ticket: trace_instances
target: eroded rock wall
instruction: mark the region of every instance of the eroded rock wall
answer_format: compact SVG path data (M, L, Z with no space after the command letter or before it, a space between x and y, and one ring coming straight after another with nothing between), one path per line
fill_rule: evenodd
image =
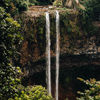
M23 43L21 44L20 51L21 52L20 59L20 65L24 72L25 70L27 74L27 75L31 72L38 71L40 69L41 71L41 69L45 70L45 58L46 40L46 34L45 29L46 31L45 16L45 10L44 13L41 14L36 17L37 16L31 16L32 14L25 13L19 16L17 19L20 23L22 27L21 28L21 34L23 35L24 39ZM82 17L79 11L73 10L67 11L69 10L61 10L60 13L60 49L60 53L61 55L66 54L78 55L83 54L98 54L96 53L100 52L99 42L100 41L98 37L95 34L94 36L95 32L96 32L97 35L97 31L92 30L93 26L91 26L91 28L92 32L88 31L88 34L87 31L83 26L87 24L82 24ZM51 45L51 56L55 58L56 40L55 15L55 11L50 11L50 27ZM34 70L32 71L32 69L30 68L33 68ZM70 66L71 64L67 65ZM40 64L38 65L38 62ZM38 66L37 69L36 66ZM94 34L92 34L93 32ZM34 14L34 11L33 12ZM38 61L39 59L39 62ZM42 66L44 67L41 67ZM27 69L29 70L26 70Z

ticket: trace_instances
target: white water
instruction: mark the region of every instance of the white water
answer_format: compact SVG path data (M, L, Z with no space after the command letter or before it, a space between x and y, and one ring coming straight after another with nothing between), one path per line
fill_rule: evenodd
M58 88L59 82L59 48L60 50L59 45L59 38L60 34L59 29L59 13L60 12L56 11L56 90L55 99L58 100L58 96L59 92L58 90L59 86Z
M50 95L51 93L51 71L50 64L51 66L50 59L50 44L51 46L50 39L50 21L49 14L50 13L46 12L46 76L47 88Z

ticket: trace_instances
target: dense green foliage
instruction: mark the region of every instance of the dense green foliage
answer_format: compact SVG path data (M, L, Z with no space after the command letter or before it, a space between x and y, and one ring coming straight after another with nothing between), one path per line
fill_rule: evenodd
M22 38L19 31L20 24L17 23L17 21L15 21L11 18L10 14L6 13L4 9L1 6L0 9L0 34L1 32L0 37L0 88L1 86L0 95L0 100L51 100L52 98L45 89L41 86L33 86L29 87L29 86L25 88L24 86L20 85L17 84L21 82L20 81L18 78L19 74L21 71L19 67L14 66L12 62L16 59L17 59L18 51L17 53L16 47L18 43L18 46L21 42Z
M90 79L90 82L89 80L85 80L81 78L78 78L79 80L83 82L87 85L91 87L83 92L85 93L78 91L78 95L79 94L82 96L79 98L76 99L78 100L100 100L100 81L96 81L96 79Z
M28 6L31 5L37 5L52 4L53 0L28 0L0 0L0 10L0 87L1 85L0 94L0 99L3 100L7 100L10 98L13 100L13 98L16 100L50 100L51 98L43 87L39 86L33 87L29 87L25 88L22 90L17 91L17 84L21 82L18 78L19 73L21 72L19 67L15 67L13 63L12 64L13 60L17 59L18 52L16 50L16 45L21 43L22 38L20 34L19 29L20 25L15 21L11 18L10 14L13 16L20 13L21 11L25 11L28 10ZM78 39L84 36L90 36L95 33L97 28L92 25L92 20L98 20L100 5L100 0L87 0L89 1L84 3L84 4L86 8L87 9L83 10L79 8L78 10L79 12L71 13L66 10L66 11L60 14L60 19L61 29L60 27L61 35L61 44L66 43L67 35L68 37L69 41L69 48L73 49L71 48L76 45L75 44ZM34 21L29 19L29 21L27 25L27 27L24 27L25 22L23 18L22 17L21 23L23 23L23 26L21 31L25 38L28 42L29 49L33 50L28 55L28 57L34 58L33 52L36 51L37 45L38 44L39 51L41 56L44 52L46 43L45 42L45 18L44 16L40 18L35 18ZM92 87L88 92L86 89L85 93L79 93L84 95L83 96L83 97L77 99L80 100L98 100L100 99L98 90L99 90L100 85L97 85L100 83L93 80L89 81L91 82L81 80ZM55 48L55 16L51 15L50 14L51 26L51 45L52 43L51 49L54 50ZM58 6L62 5L58 2ZM7 13L5 12L4 8L6 9ZM28 60L24 63L26 64ZM32 63L27 63L30 64ZM80 16L79 15L80 12Z
M61 5L61 0L55 0L53 4L55 6L61 6L62 4Z
M100 6L100 0L83 0L83 6L84 4L86 11L88 17L89 15L89 19L90 18L93 20L99 20Z
M9 13L13 16L21 12L21 11L25 11L28 10L28 6L29 4L28 0L0 0L0 6L4 7L8 13Z
M52 4L60 6L61 4L62 6L61 0L55 0L55 3L54 0L0 0L0 6L4 7L5 8L7 12L11 13L13 15L20 13L19 12L28 10L28 6L37 5L47 5L48 3L48 5ZM96 20L100 19L99 18L99 14L100 4L100 0L80 0L80 4L81 3L85 6L87 15L93 19ZM64 4L65 6L66 1L64 0L65 1L62 0L62 1Z
M70 8L75 8L76 10L78 6L79 7L84 8L85 6L85 10L86 16L88 16L90 19L95 20L99 20L100 9L99 11L100 7L100 0L79 0L79 2L80 4L75 4L75 0L71 0L71 1L70 3L70 0L69 1L67 0L55 0L53 4L53 5L60 6L63 4L61 3L62 1L64 6L65 5L69 2L71 6L71 3L72 1L72 7ZM82 5L80 5L81 3ZM84 6L82 6L83 4Z
M35 0L29 0L29 6L36 5L38 2Z
M37 5L43 5L52 4L53 0L0 0L0 6L4 7L8 13L9 13L13 16L17 14L18 14L23 11L27 11L28 10L28 6Z
M16 88L16 86L20 81L17 77L20 71L19 67L14 67L12 63L13 59L17 59L16 56L18 54L16 50L16 44L20 44L21 40L22 39L20 34L19 33L19 29L20 25L15 21L11 18L10 14L6 13L4 9L1 6L0 8L0 88L1 86L0 95L0 100L8 100L9 97L13 97L17 91Z
M90 36L95 34L95 36L98 30L98 27L94 25L93 24L92 18L90 17L89 16L87 12L87 10L84 10L80 8L78 8L79 14L80 12L80 17L79 17L81 28L84 32L85 37L86 35L89 36Z
M41 86L27 86L26 88L21 85L19 85L17 86L19 91L20 91L19 94L20 92L19 96L17 96L16 95L15 100L53 100L51 95L49 95L45 88ZM12 99L11 98L11 100L12 100Z

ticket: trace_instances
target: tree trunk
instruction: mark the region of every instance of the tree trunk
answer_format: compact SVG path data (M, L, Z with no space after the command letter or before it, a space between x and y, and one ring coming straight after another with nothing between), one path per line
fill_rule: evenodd
M65 6L73 8L78 4L79 4L79 0L66 0Z
M65 6L70 7L72 7L72 0L66 0Z

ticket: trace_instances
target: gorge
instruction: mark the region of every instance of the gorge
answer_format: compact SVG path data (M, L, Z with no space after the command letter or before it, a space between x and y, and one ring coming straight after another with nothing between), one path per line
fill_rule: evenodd
M100 0L1 0L0 3L0 88L0 100L100 100L100 15Z
M78 27L81 25L81 21L79 20L80 16L77 10L61 10L63 9L59 10L60 17L59 22L60 20L60 34L61 32L60 39L60 69L64 68L65 70L68 66L69 68L71 67L72 68L80 66L98 66L100 65L99 62L99 37L85 35L84 32L81 27ZM46 70L45 51L46 46L47 42L43 40L46 40L46 34L45 28L46 24L45 23L46 21L43 12L47 12L49 8L47 7L44 8L38 7L38 10L40 10L37 15L35 15L36 7L30 7L30 8L29 12L25 13L26 14L22 16L23 20L22 18L23 21L25 17L24 26L25 26L22 33L24 34L25 38L24 42L22 44L22 48L20 49L21 53L20 60L20 65L22 66L23 74L24 72L24 77L27 76L29 77L32 82L32 78L30 78L33 74L33 77L35 73L40 73L45 71L43 70ZM55 46L56 48L56 21L55 23L56 18L54 12L55 14L55 10L50 10L49 17L50 15L50 26L47 26L51 29L49 30L50 34L51 42L50 44L50 41L48 42L49 46L51 45L51 51L49 51L50 48L48 49L49 55L48 59L50 60L50 53L51 55L51 70L57 69L56 68L56 63L55 65L56 60L55 59L56 54L55 50L56 52ZM54 98L55 96L56 91L53 95ZM70 100L76 100L74 99L76 98L72 99ZM51 79L51 83L52 85L52 81ZM47 84L50 84L50 80L49 83ZM48 89L51 91L53 90ZM50 66L50 62L49 62L49 63ZM50 72L49 75L50 77ZM42 85L45 86L47 85Z

